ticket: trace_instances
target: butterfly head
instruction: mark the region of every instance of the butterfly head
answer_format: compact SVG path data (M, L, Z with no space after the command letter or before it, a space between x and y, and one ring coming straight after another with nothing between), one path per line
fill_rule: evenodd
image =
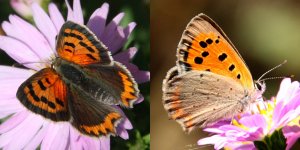
M254 84L257 95L261 95L265 92L266 88L266 85L264 80L259 80L255 81L255 84Z

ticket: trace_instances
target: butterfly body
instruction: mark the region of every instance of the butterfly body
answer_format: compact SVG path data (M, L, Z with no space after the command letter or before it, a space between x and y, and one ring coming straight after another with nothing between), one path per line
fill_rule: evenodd
M51 67L42 69L21 84L17 92L17 97L24 106L30 110L46 118L56 121L69 121L76 129L82 133L90 136L115 135L117 126L123 118L122 113L113 105L119 105L130 108L137 99L139 94L139 91L136 83L132 77L131 73L121 63L114 61L106 47L84 26L68 21L62 27L57 39L57 56L53 61Z
M230 118L239 113L246 111L250 106L263 93L264 89L260 90L256 88L250 72L243 60L233 45L217 24L204 14L200 14L191 20L183 34L179 43L177 51L177 65L170 70L163 82L163 103L164 107L167 111L170 118L177 121L181 125L185 131L189 132L198 127L205 127L214 123L224 118Z

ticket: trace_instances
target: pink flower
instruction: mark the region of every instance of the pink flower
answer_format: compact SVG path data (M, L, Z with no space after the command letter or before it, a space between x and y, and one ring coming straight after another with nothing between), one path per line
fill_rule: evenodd
M33 2L40 4L41 4L43 0L10 0L10 3L13 9L19 14L24 17L27 17L32 16L31 6Z
M110 149L110 137L92 138L81 134L67 122L53 122L45 119L39 115L34 114L23 106L16 97L16 93L19 86L23 82L33 74L46 66L44 63L29 63L24 65L30 69L22 69L4 66L0 66L0 87L1 91L0 102L0 119L7 117L8 119L0 125L0 148L7 149L35 149L40 146L43 149ZM27 22L15 15L9 15L9 21L2 22L2 27L7 36L0 36L0 48L19 63L34 62L46 62L51 63L51 57L56 53L55 44L55 38L59 31L65 20L55 4L50 3L49 8L49 15L36 3L32 3L31 8L33 13L33 17L36 27ZM131 22L125 28L118 25L125 13L120 13L110 22L106 26L106 20L109 9L109 5L105 3L93 13L88 22L87 25L108 48L111 52L114 59L124 64L131 72L137 82L141 83L149 81L150 75L148 71L141 71L133 64L129 62L138 50L134 46L125 51L117 52L125 43L136 24ZM66 0L68 10L67 20L71 20L80 24L84 24L83 16L80 1L74 0L73 9ZM127 131L133 128L129 120L126 117L117 128L117 134L124 139L129 139ZM143 99L142 94L138 100L140 103Z
M287 140L287 149L289 149L299 137L299 130L300 126L299 122L300 108L300 91L299 82L293 82L289 79L284 79L280 85L280 89L276 97L271 99L270 101L261 102L254 107L251 112L244 114L241 116L237 116L231 121L223 121L219 122L212 126L203 130L215 134L209 137L201 139L198 142L199 145L209 144L213 144L215 149L220 149L224 147L231 149L256 149L254 141L262 141L265 137L270 135L276 131L282 129L284 135Z

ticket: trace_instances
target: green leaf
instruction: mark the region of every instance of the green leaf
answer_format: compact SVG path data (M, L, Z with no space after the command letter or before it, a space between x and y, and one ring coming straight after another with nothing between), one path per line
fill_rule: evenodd
M259 150L283 150L285 149L287 145L286 143L286 139L283 134L282 129L282 128L278 130L276 130L270 135L265 136L263 140L259 141L254 141L254 143L255 147Z
M140 133L141 132L136 131L136 139L135 143L131 143L127 144L127 145L129 149L130 150L149 150L150 148L150 134L148 134L142 137Z

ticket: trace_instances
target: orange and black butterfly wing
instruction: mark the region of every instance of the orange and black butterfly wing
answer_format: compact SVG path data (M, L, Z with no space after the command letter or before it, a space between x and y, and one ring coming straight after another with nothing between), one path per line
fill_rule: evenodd
M190 21L185 30L179 43L177 51L177 55L178 59L177 64L179 67L179 73L185 72L191 70L208 71L231 78L238 82L246 88L253 90L254 86L253 80L250 72L247 66L232 43L230 41L222 30L214 21L204 14L199 14Z
M139 92L138 87L136 82L130 73L125 66L117 62L113 62L115 63L111 66L91 65L85 66L87 67L83 68L86 73L90 75L93 79L96 79L96 83L97 85L101 85L99 89L94 92L96 93L90 93L91 95L95 95L97 100L107 104L117 104L122 105L122 106L131 108L136 100L137 100L139 96ZM84 85L82 85L82 89L89 88ZM86 91L94 91L91 89L86 89Z
M84 92L79 92L80 90L75 86L70 85L70 93L68 97L69 103L70 112L72 117L71 122L72 125L82 133L90 136L94 136L98 137L100 136L115 135L116 133L116 128L118 124L121 120L123 118L120 112L115 108L99 101L96 101Z
M104 44L100 42L94 34L86 27L70 21L67 21L62 27L59 33L56 46L57 52L59 57L76 64L83 65L92 64L111 65L112 63L112 59L109 52Z
M17 93L17 97L24 106L28 109L34 112L54 121L65 121L69 120L70 116L68 109L68 105L67 96L68 90L66 84L62 81L60 77L52 68L46 68L41 70L32 76L23 83L21 85L18 89Z

